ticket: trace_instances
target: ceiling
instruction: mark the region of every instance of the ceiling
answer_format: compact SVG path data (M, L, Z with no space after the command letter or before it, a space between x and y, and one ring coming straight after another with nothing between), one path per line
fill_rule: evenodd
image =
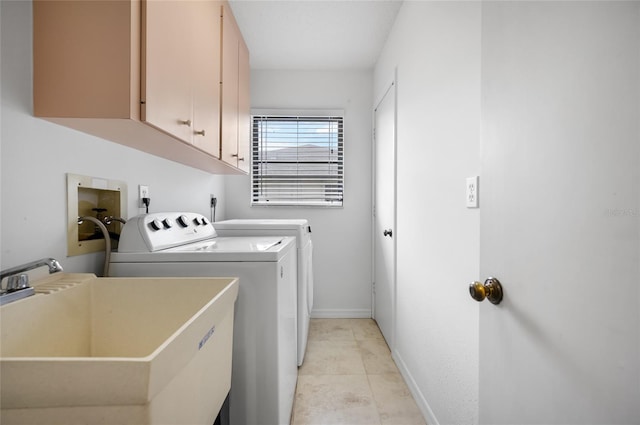
M379 55L403 0L230 0L231 7L251 54L251 69L325 70L344 69L367 69L373 67Z

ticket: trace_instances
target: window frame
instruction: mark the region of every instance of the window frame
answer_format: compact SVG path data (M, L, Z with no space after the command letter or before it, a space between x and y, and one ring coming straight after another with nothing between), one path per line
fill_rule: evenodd
M250 203L251 207L285 207L308 208L343 208L345 191L345 163L344 159L345 149L344 141L345 129L345 117L344 110L338 109L316 109L294 110L272 109L252 109L251 114L251 172ZM338 191L339 199L329 200L304 201L302 197L294 197L285 200L276 197L272 201L263 199L261 195L255 192L260 190L258 186L263 185L262 176L259 172L260 168L256 163L259 159L259 146L255 146L262 142L257 134L256 119L262 119L266 121L276 121L280 118L285 118L289 120L296 120L304 122L306 117L311 121L318 118L339 119L338 129L336 133L337 139L337 156L336 161L327 160L326 162L319 161L318 164L326 164L329 176L332 164L337 168L337 174L336 184L340 190ZM299 156L292 163L300 163ZM314 175L310 174L302 174L302 178ZM263 164L270 162L262 159ZM301 161L304 163L309 161Z

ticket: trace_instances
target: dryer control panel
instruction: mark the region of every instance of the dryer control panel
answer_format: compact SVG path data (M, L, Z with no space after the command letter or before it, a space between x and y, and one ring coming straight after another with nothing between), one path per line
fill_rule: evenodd
M127 221L121 232L118 248L118 252L153 252L216 237L216 231L209 219L199 213L179 212L165 212L144 214L134 217Z

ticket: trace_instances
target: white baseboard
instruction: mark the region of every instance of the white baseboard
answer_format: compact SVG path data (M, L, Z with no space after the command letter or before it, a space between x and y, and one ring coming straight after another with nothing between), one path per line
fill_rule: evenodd
M311 315L312 318L372 318L372 313L370 309L313 309Z
M414 398L418 407L422 413L428 425L440 425L436 417L424 396L418 387L416 383L398 351L394 349L392 356L410 391Z

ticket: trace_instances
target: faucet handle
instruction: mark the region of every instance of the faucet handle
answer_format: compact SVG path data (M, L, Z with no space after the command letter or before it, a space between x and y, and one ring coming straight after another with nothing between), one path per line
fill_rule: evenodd
M48 265L49 267L49 272L50 274L63 271L63 268L60 263L56 260L50 257Z
M18 274L7 277L7 287L6 292L14 292L19 290L24 289L29 287L29 276L23 273L22 274Z

